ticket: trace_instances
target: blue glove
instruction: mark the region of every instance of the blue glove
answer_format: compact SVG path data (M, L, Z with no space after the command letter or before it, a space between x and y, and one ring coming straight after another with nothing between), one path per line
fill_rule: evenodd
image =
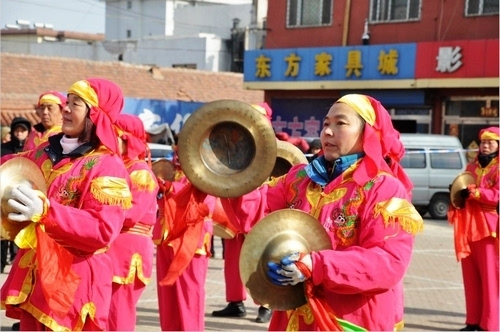
M304 260L304 264L311 270L311 265L310 255L305 255L301 260L301 253L296 252L282 258L279 264L271 261L267 263L269 270L267 271L267 275L271 282L276 285L280 286L295 285L301 282L304 282L307 278L300 270L297 266L295 262Z

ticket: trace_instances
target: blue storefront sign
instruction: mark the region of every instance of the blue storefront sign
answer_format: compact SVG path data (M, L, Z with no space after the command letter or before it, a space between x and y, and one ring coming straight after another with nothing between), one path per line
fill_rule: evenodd
M278 49L250 50L245 52L244 71L244 82L264 82L317 81L375 80L411 79L415 77L415 69L416 43L406 43L404 44L390 44L367 46L335 47Z
M172 100L139 99L136 98L125 98L125 104L123 112L129 114L133 114L139 116L144 124L146 129L166 123L167 123L174 132L179 133L179 132L187 118L198 108L205 103L195 102L188 102Z

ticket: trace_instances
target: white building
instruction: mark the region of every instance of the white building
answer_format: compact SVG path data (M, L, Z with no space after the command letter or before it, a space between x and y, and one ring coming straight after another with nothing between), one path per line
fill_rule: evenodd
M47 56L78 58L96 61L122 61L135 64L155 65L159 67L184 67L210 71L241 71L242 54L245 49L254 49L262 47L265 34L265 22L267 11L267 0L220 0L216 1L198 0L105 0L105 38L101 35L74 33L43 28L25 26L1 30L1 52L18 53Z

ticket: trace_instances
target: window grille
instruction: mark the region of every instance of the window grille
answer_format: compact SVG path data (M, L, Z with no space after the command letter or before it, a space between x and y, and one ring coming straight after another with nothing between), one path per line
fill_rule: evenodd
M465 16L471 16L490 15L499 14L499 0L466 0L465 7Z
M420 19L421 0L371 0L370 7L370 22L373 23L381 22L410 21Z
M328 25L332 24L332 4L333 0L288 0L287 7L287 27L304 27Z

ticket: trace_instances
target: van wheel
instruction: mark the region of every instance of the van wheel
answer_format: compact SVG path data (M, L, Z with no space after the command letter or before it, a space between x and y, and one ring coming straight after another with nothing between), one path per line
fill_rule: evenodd
M429 205L429 212L432 218L434 219L438 219L443 220L447 219L447 214L450 202L449 196L445 194L435 194L431 200L431 201Z

